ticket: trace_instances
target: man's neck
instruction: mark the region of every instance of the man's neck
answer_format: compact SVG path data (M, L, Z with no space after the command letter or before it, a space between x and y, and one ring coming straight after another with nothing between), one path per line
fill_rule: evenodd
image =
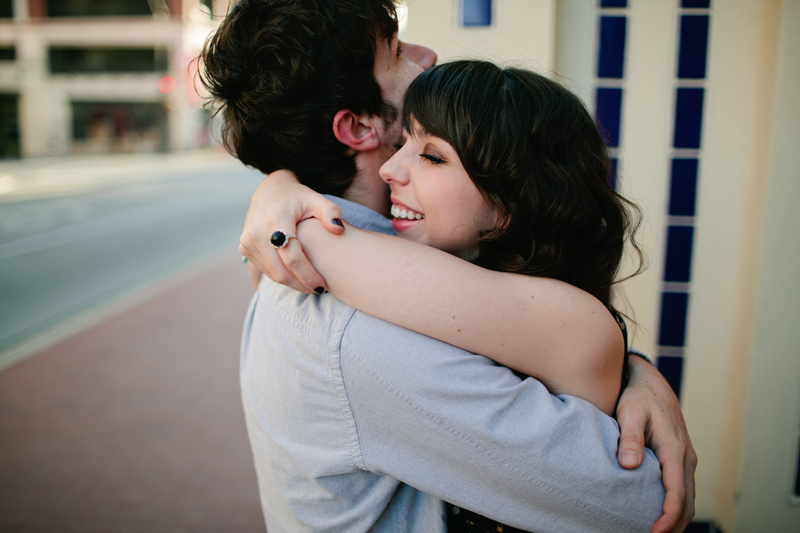
M343 198L369 208L384 216L389 216L390 206L388 185L379 178L379 170L385 159L369 153L358 153L356 159L357 173L348 189L343 193Z

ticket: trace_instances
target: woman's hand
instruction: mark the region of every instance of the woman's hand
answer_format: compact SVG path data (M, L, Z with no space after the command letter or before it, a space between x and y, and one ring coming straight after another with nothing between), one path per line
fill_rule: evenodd
M337 234L344 233L340 209L338 205L299 183L294 173L286 170L279 170L267 176L258 187L251 200L240 241L239 251L258 269L274 281L304 293L327 291L326 282L308 260L298 239L290 239L287 245L279 249L272 247L269 239L273 232L279 230L287 234L295 234L297 223L308 218L317 218L328 231Z
M697 457L690 440L678 401L668 383L653 366L636 355L631 355L630 360L630 383L622 395L617 410L617 419L620 426L621 436L618 453L618 460L623 467L631 469L640 466L644 456L644 446L648 445L655 453L662 467L662 479L666 492L662 515L652 528L651 533L683 532L694 515L694 504L695 494L694 479Z

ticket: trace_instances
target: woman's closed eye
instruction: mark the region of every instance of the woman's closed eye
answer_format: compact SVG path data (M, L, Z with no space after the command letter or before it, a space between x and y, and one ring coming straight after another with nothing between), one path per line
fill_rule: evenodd
M446 163L446 160L443 159L437 155L431 154L432 153L423 152L425 153L420 153L419 156L429 161L434 164L438 164L437 165Z

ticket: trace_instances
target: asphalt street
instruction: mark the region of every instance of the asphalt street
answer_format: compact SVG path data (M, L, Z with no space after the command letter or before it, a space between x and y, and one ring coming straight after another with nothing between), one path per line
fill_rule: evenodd
M182 271L227 248L235 249L251 194L263 176L230 157L212 151L192 154L56 159L0 163L0 352L14 346L74 315L123 294L132 293L156 279Z

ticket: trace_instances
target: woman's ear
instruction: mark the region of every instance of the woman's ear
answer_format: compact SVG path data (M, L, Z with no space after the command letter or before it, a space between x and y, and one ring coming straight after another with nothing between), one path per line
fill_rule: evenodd
M344 109L337 112L333 120L333 130L334 134L339 141L354 150L361 152L372 150L379 147L381 143L380 133L378 127L379 121L382 121L379 117L367 115L366 113L360 115L356 114L349 110Z

